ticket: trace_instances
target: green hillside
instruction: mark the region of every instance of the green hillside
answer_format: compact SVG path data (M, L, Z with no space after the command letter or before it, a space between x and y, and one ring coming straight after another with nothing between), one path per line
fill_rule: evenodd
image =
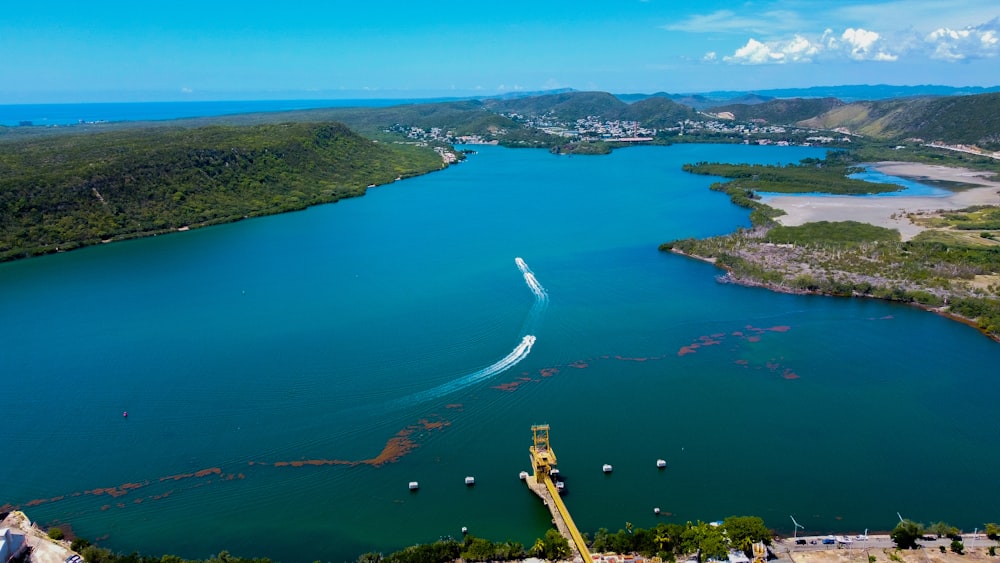
M621 119L628 109L629 105L610 94L603 92L568 92L564 93L525 98L505 100L487 100L483 102L483 107L492 111L500 113L508 113L512 112L527 115L542 115L550 112L556 118L561 120L572 121L590 116L599 116L605 119Z
M873 102L860 102L838 107L814 118L803 121L801 125L828 129L843 127L855 133L879 138L900 139L915 137L930 141L940 141L951 144L973 144L991 150L1000 150L1000 93L988 93L976 95L939 97L905 98Z
M442 168L442 158L428 148L373 142L336 123L287 123L262 125L179 128L132 129L82 135L58 135L0 144L0 259L10 259L97 243L103 240L128 238L288 211L364 194L366 187Z
M795 98L793 99L776 99L754 104L730 104L713 107L707 110L713 113L731 112L737 121L762 120L769 124L788 125L820 115L845 104L836 98L819 98L807 99Z
M630 104L620 115L622 119L640 122L643 126L657 128L661 128L676 125L678 121L689 119L702 119L694 110L667 98L661 97L651 97Z

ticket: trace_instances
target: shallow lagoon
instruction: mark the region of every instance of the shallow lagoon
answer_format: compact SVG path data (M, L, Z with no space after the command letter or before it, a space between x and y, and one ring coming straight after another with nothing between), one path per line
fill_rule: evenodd
M693 161L788 162L822 154L806 148L686 145L632 148L601 157L557 157L542 151L486 148L449 170L374 189L362 198L288 214L0 265L0 372L6 376L8 460L0 466L0 501L18 505L41 523L69 522L77 533L118 550L197 557L223 550L285 561L354 560L361 551L394 549L468 529L480 536L530 543L548 527L548 512L516 478L527 467L532 423L548 423L569 491L565 499L582 531L756 513L774 528L790 528L789 513L812 532L892 528L897 515L971 528L991 519L1000 488L990 471L1000 463L1000 424L994 410L1000 347L971 328L910 307L879 302L791 295L716 283L714 267L655 250L663 240L720 234L748 224L747 213L707 187L714 179L684 174L680 164ZM529 329L537 338L529 354L508 370L466 385L450 385L508 356ZM523 258L549 297L543 310L513 260ZM655 459L666 458L670 467L658 472Z

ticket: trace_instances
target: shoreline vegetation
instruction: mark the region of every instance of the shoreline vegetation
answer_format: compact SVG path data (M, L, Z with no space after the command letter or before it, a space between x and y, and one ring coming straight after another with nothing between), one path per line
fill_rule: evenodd
M694 173L726 174L730 182L712 184L711 189L727 193L734 204L750 208L752 227L717 237L671 241L660 245L661 249L712 263L726 272L719 281L764 288L786 293L873 298L912 304L975 327L1000 343L1000 182L989 174L956 167L914 162L880 161L873 166L884 173L947 185L963 184L963 189L944 197L928 196L858 197L844 194L855 188L842 182L825 183L830 175L842 175L852 169L840 162L835 166L809 159L797 165L766 167L754 165L718 165L703 163L684 167ZM773 195L798 192L821 192L835 195ZM756 190L764 187L772 193L762 198ZM850 157L850 153L840 153L836 162ZM871 184L875 192L885 185Z
M253 217L299 210L315 205L363 195L368 188L441 169L464 156L450 148L370 140L336 122L320 123L284 123L238 126L218 125L192 128L166 127L102 131L84 135L51 135L0 144L0 262L70 250L85 246L180 231Z
M731 553L741 553L753 562L759 558L801 563L846 563L853 551L862 555L861 563L891 562L909 563L906 553L916 553L923 562L927 551L933 550L938 563L950 563L979 558L973 552L994 558L1000 539L1000 524L986 523L970 536L941 520L928 526L903 518L890 532L850 535L820 535L784 537L767 527L762 518L755 516L731 516L717 522L660 523L650 529L636 528L629 522L615 533L603 528L583 537L600 563L627 559L670 562L732 559ZM280 561L267 558L237 556L224 551L204 559L185 559L175 555L150 556L134 552L127 554L117 553L76 536L68 523L44 527L32 523L24 512L0 513L0 524L25 537L28 549L18 560L69 561L77 557L88 563L269 563ZM443 537L434 542L413 545L391 553L367 552L357 556L356 563L449 563L457 561L524 561L529 558L569 562L569 541L551 527L528 548L516 541L493 541L468 534L459 539ZM947 557L949 551L960 558ZM850 549L856 541L859 549Z

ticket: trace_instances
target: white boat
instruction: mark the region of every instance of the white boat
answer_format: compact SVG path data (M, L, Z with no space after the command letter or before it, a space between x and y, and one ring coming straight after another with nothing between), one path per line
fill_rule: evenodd
M523 481L527 479L529 475L530 474L526 471L521 471L519 474L519 479Z
M661 469L666 468L667 464L666 460L662 459L657 459L656 462L656 466Z
M565 489L565 484L563 481L559 481L555 483L555 486L557 490L560 494L564 493Z
M409 490L413 491L418 489L420 484L416 481L410 481L408 487L409 485Z
M467 476L464 481L466 485L471 486L475 484L475 478L472 476Z
M604 473L611 473L613 469L612 465L610 464L604 464L602 469Z

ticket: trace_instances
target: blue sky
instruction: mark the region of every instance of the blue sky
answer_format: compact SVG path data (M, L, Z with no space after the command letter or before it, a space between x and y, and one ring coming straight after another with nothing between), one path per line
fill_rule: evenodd
M8 0L0 17L0 103L238 99L379 98L480 95L567 87L623 93L667 91L673 93L870 83L981 86L1000 84L1000 3L995 0L901 0L879 1L827 0L698 1L662 0L506 0L499 2L442 2L373 0L269 3L224 0L116 1Z

